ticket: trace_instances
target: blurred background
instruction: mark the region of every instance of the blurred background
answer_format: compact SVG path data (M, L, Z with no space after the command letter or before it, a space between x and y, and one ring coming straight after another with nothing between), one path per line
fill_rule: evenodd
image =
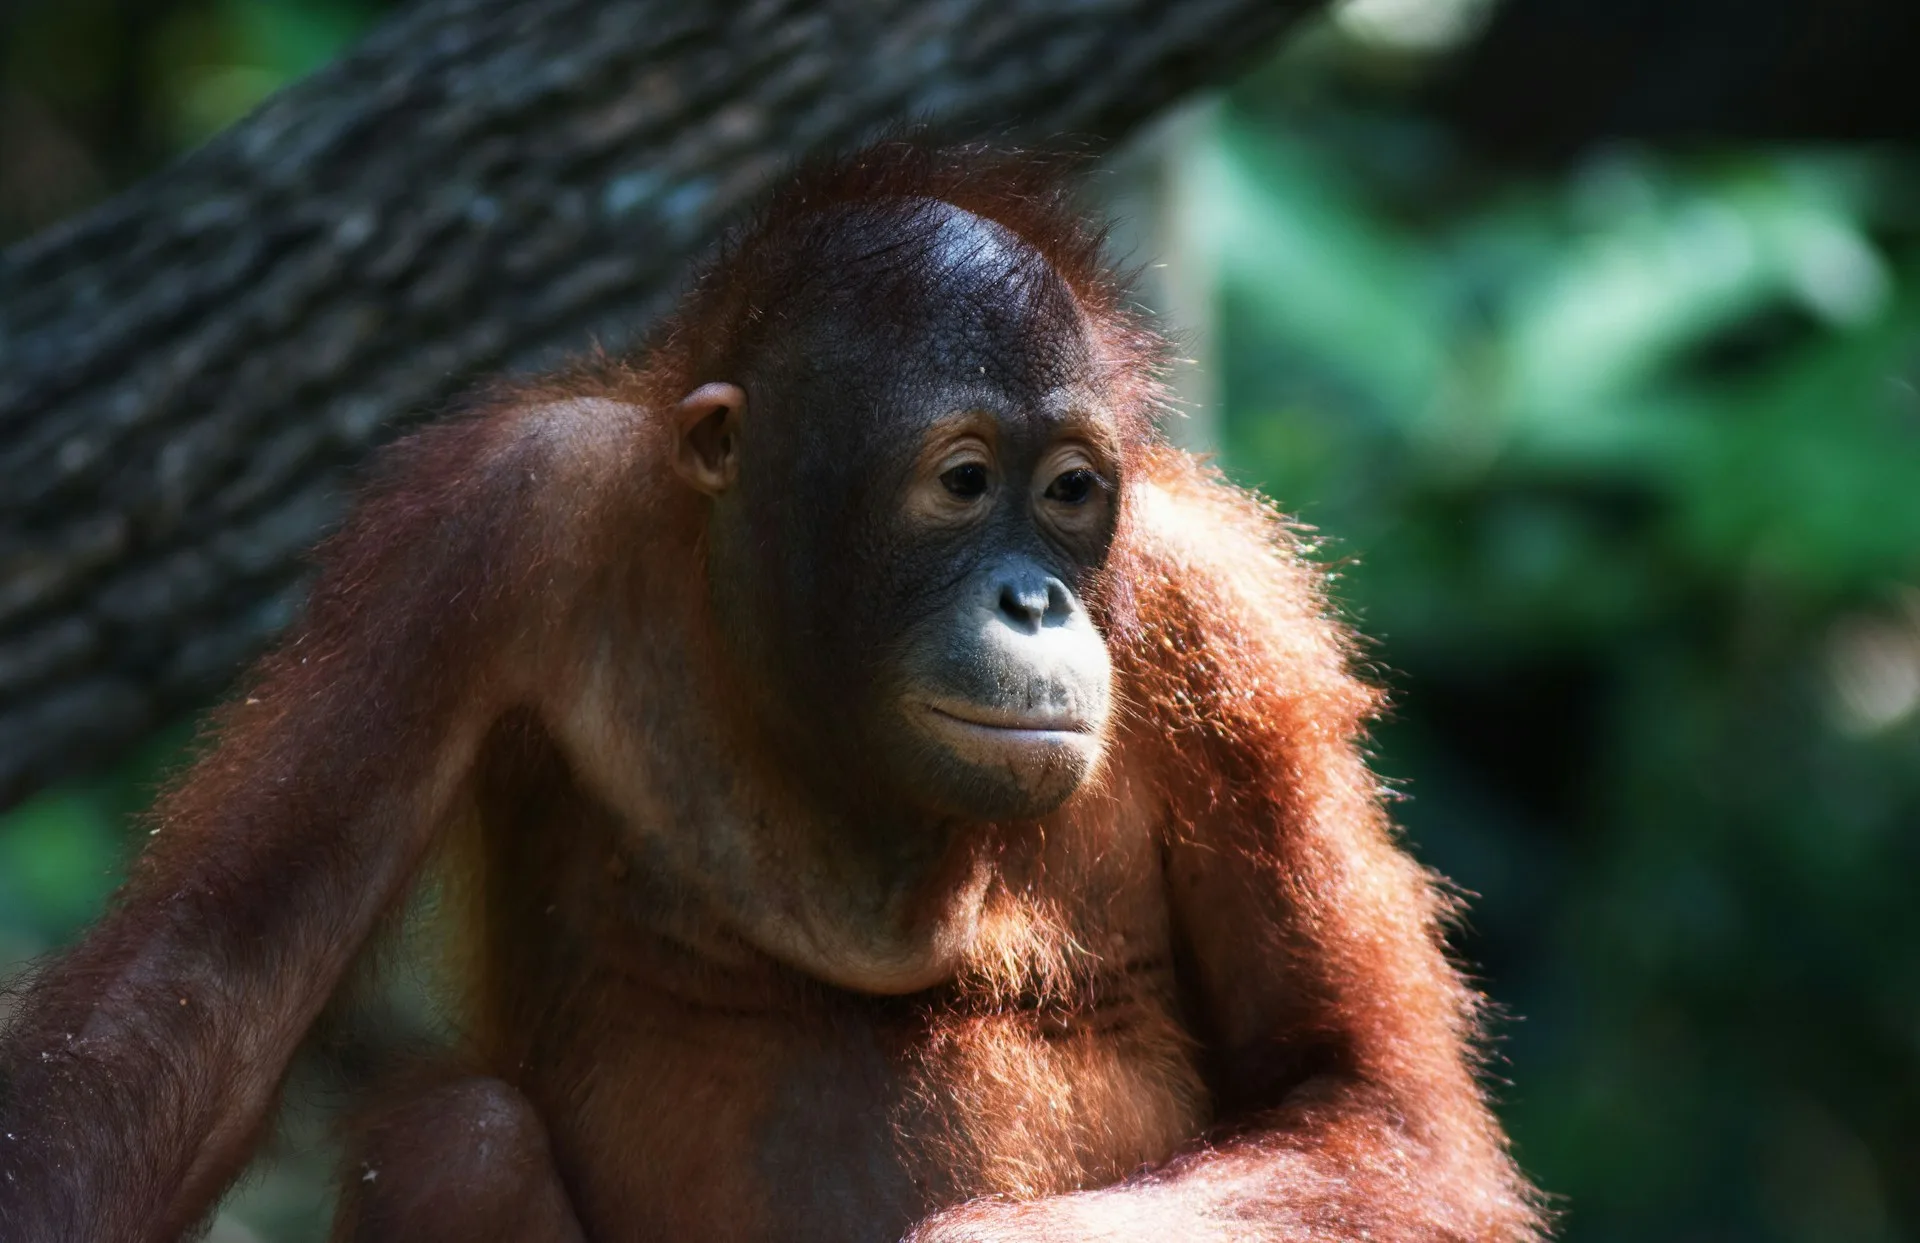
M1121 244L1148 262L1142 290L1183 333L1188 418L1175 430L1320 531L1340 604L1366 633L1396 708L1378 733L1377 762L1406 795L1397 812L1416 854L1476 896L1457 945L1503 1013L1493 1069L1521 1164L1562 1202L1569 1243L1736 1240L1883 1243L1920 1237L1920 158L1896 144L1741 140L1739 121L1787 104L1725 88L1714 142L1691 139L1688 113L1720 78L1737 83L1751 40L1668 35L1646 62L1527 61L1566 86L1543 104L1493 77L1516 37L1476 0L1354 0L1300 32L1262 70L1161 124L1093 183L1125 220ZM125 186L334 54L381 13L373 0L28 0L0 15L0 243L20 237ZM131 821L182 744L186 722L120 771L45 794L0 819L0 976L75 935L107 896L138 831ZM223 1238L293 1241L321 1236L325 1145L297 1123L216 1228ZM1909 138L1917 91L1895 74L1884 106L1808 127L1830 139ZM1579 102L1611 81L1611 115L1663 99L1668 123L1616 124ZM1658 6L1622 5L1620 21L1647 24Z

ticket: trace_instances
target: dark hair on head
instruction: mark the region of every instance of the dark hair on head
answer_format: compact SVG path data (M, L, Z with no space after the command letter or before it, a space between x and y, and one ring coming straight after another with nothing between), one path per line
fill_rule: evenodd
M839 274L882 281L882 291L895 279L912 277L947 218L929 207L947 204L1006 229L1062 282L1090 326L1101 369L1117 385L1115 417L1124 441L1140 446L1152 438L1152 423L1166 402L1159 376L1167 353L1164 340L1132 306L1128 282L1105 257L1106 228L1073 199L1073 156L930 142L922 133L890 136L855 152L806 164L755 212L731 230L698 269L683 307L656 336L656 361L666 363L687 388L716 378L735 361L726 352L757 337L756 327L778 314L782 303ZM1009 261L1008 279L1032 280L1017 259ZM852 232L874 239L867 250L847 245ZM897 247L899 268L887 267Z

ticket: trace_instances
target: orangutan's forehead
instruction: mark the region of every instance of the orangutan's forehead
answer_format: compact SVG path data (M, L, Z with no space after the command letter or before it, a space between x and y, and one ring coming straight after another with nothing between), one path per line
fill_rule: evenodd
M810 285L817 295L802 316L804 349L813 364L841 371L857 363L906 383L936 385L985 384L1017 394L1039 393L1084 380L1091 354L1086 321L1069 287L1036 248L1002 225L945 203L925 200L910 211L871 218L849 233L860 241Z

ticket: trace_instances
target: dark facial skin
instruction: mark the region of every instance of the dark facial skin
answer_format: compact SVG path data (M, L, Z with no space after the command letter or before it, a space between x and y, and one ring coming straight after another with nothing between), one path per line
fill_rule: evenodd
M760 715L801 774L833 805L884 818L984 820L1038 816L1060 805L1084 780L1101 755L1110 699L1109 654L1087 611L1115 530L1120 479L1084 324L1069 291L1037 255L1006 229L944 204L930 203L919 218L872 231L838 230L850 243L826 254L787 304L774 308L733 385L707 385L684 404L689 478L714 494L709 563L721 628ZM860 773L858 788L839 784L840 773Z

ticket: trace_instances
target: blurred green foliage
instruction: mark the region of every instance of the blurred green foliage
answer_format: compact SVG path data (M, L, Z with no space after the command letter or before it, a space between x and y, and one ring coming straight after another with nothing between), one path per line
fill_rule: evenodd
M1398 708L1379 736L1381 768L1407 781L1400 816L1418 853L1478 896L1461 945L1513 1021L1501 1026L1505 1111L1523 1163L1565 1201L1567 1239L1890 1240L1920 1236L1920 715L1920 227L1912 162L1865 153L1742 151L1684 157L1610 150L1554 177L1481 167L1412 114L1312 105L1277 73L1231 96L1189 193L1220 278L1225 463L1326 533L1340 597L1377 644Z
M1477 895L1460 946L1505 1014L1493 1068L1522 1163L1562 1201L1569 1241L1920 1241L1920 553L1920 172L1909 158L1860 151L1599 152L1569 170L1518 171L1482 164L1406 106L1344 104L1309 89L1296 57L1242 84L1214 115L1180 198L1221 309L1209 364L1220 382L1224 463L1321 530L1341 603L1368 633L1397 707L1379 733L1379 766L1404 783L1401 819L1418 854ZM190 143L334 48L371 9L319 0L288 4L173 4L140 46L160 145ZM101 901L165 743L123 773L47 796L0 820L0 967L69 938ZM83 82L97 15L126 9L73 0L15 25L8 83ZM307 1237L285 1193L243 1213L269 1238Z
M384 0L14 0L0 9L0 207L0 244L42 226L209 137L286 83L328 61L385 6Z

